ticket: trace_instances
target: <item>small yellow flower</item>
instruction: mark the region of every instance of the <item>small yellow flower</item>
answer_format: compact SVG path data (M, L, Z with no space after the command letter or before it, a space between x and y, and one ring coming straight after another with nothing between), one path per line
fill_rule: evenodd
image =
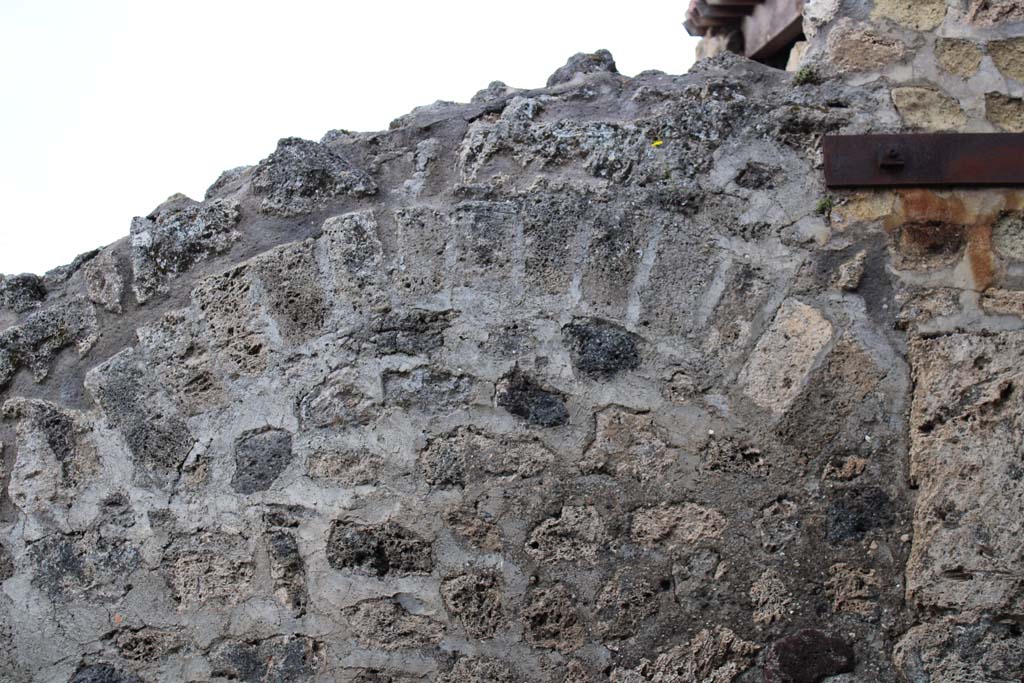
M659 139L655 139L652 143L652 147L656 148L661 146L664 144L663 140Z

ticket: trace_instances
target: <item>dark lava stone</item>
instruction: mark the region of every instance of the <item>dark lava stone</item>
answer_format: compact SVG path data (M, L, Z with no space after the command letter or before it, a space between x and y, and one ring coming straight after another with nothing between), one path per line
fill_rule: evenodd
M109 664L96 664L81 668L74 674L68 683L141 683L141 679L134 675L121 672Z
M566 424L570 420L564 397L561 393L544 389L516 367L502 378L498 385L497 404L512 414L534 425L545 427L552 427Z
M570 82L578 73L586 74L600 72L618 73L612 54L608 50L602 49L592 53L578 53L569 58L566 64L554 72L547 80L547 87Z
M326 553L329 565L335 569L361 569L382 577L392 573L429 573L433 565L431 543L393 522L375 526L357 526L339 520L333 523L327 541Z
M862 538L864 534L873 529L891 526L895 518L892 504L888 495L881 489L875 487L842 490L830 503L826 516L827 524L826 539L831 543L840 543Z
M598 319L591 319L570 324L563 329L563 334L569 348L574 367L585 375L596 378L608 378L623 370L631 370L637 368L640 363L638 337L615 323Z
M12 577L14 573L14 564L13 559L9 551L0 544L0 583Z
M267 490L293 459L292 444L292 436L289 432L278 429L268 429L242 435L236 443L235 450L236 470L232 480L232 487L239 493L247 494Z
M776 641L770 648L765 659L763 680L767 683L817 683L824 678L853 670L855 662L853 648L840 638L827 635L814 629L807 629Z
M738 186L747 189L771 189L775 187L777 176L781 173L781 169L756 162L749 162L737 175L735 181Z
M47 292L41 278L33 274L23 274L10 277L5 280L0 279L0 307L8 308L19 313L23 312L32 308L46 297Z

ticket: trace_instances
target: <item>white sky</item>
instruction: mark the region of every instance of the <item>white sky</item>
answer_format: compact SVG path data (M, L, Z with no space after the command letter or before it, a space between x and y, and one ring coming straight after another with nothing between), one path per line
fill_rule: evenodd
M608 48L622 73L632 75L649 68L683 74L693 62L695 43L682 28L685 0L620 2L601 0L509 0L505 2L294 0L0 0L0 273L43 272L127 234L132 216L146 214L175 191L200 199L222 170L259 161L273 150L279 137L296 136L318 140L327 129L380 130L413 107L439 100L465 101L494 79L518 87L537 87L573 53Z

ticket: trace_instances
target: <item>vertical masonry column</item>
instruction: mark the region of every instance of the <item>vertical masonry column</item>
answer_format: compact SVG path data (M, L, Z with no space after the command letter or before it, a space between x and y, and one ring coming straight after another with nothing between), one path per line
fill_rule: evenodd
M1024 616L1024 560L1020 540L1024 525L1024 403L1021 392L1024 370L1024 190L1009 188L975 189L841 191L830 197L832 226L839 233L872 224L883 226L889 242L889 270L894 276L913 380L909 427L909 486L914 492L912 549L906 568L907 629L893 651L895 667L906 681L1018 680L1023 670L1021 626ZM875 127L854 133L1024 132L1024 4L1016 0L877 0L873 2L809 0L805 13L805 31L809 44L800 65L817 80L837 78L872 91L879 101Z

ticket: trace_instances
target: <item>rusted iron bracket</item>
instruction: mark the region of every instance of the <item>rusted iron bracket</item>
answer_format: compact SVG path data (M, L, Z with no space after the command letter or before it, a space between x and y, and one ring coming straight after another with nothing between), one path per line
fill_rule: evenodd
M915 186L1024 186L1024 134L891 134L876 135L824 136L823 147L826 184L829 188Z

